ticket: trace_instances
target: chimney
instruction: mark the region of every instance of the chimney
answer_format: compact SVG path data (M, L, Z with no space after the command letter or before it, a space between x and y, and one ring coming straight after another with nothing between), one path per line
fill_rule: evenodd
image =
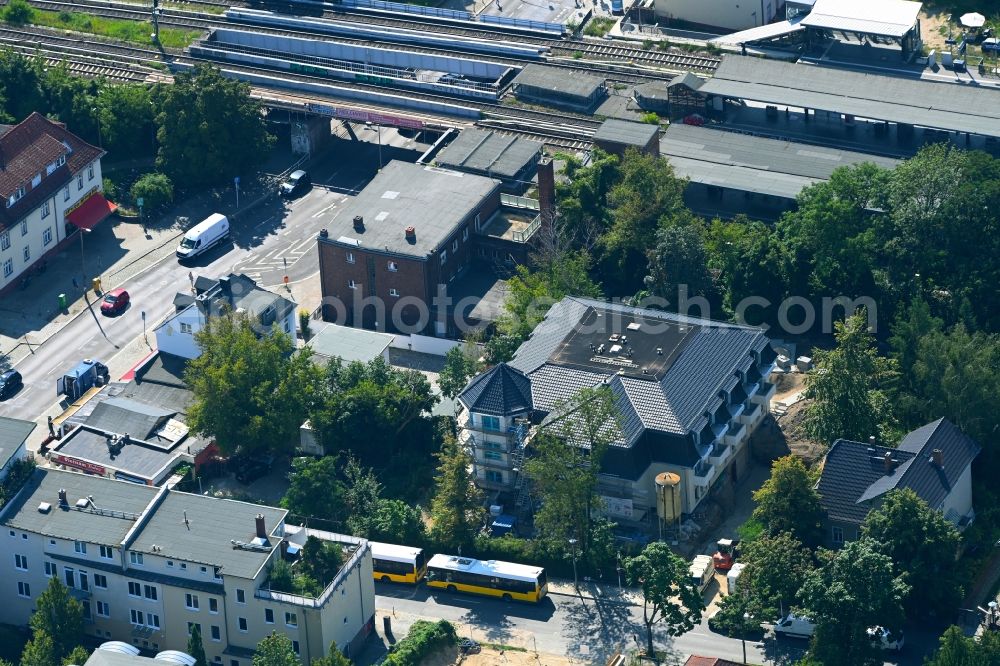
M319 237L324 239L329 237L329 234L328 229L324 228L322 229L321 229L319 233Z
M288 539L284 539L280 542L279 547L280 551L280 555L283 560L288 560Z
M543 155L537 165L538 196L541 219L541 224L551 226L556 216L556 194L555 189L554 166L552 158Z
M934 464L940 468L943 468L943 451L940 449L932 449L932 460Z
M354 230L359 232L363 232L365 230L363 216L358 215L353 218L353 224Z
M265 524L265 517L261 514L257 514L255 518L256 537L262 539L267 539L267 534Z
M67 491L61 488L58 492L59 503L60 507L64 507L68 506Z
M874 435L870 435L869 438L869 446L874 447L876 444L876 438Z
M884 469L885 474L890 474L894 471L895 462L892 457L892 452L886 451L883 457L883 461Z
M232 292L230 276L225 276L220 278L219 279L218 284L219 284L221 293L227 296L230 296Z
M410 242L415 242L416 237L415 226L407 226L404 231L406 239Z

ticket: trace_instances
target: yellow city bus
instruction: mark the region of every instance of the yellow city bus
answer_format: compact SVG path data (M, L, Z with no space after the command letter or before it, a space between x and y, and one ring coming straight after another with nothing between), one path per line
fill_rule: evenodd
M507 600L539 601L547 594L547 583L545 571L542 567L538 567L492 560L482 561L471 558L436 554L428 561L427 572L427 587L446 589L451 592L465 592L497 597Z
M375 542L370 542L372 553L374 579L379 581L415 584L421 580L426 574L426 560L423 550L419 548Z

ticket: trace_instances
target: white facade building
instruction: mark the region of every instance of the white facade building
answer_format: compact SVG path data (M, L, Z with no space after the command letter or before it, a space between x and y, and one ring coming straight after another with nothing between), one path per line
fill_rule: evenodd
M697 26L704 26L710 28L722 28L735 31L764 25L772 21L784 5L780 0L655 0L654 9L657 18L668 22L679 21Z

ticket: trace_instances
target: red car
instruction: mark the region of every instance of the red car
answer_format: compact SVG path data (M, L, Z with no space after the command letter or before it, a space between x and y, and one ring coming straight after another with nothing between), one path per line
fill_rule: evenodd
M120 288L111 291L106 294L101 304L101 311L103 315L110 316L118 315L125 311L130 301L129 293L124 289Z

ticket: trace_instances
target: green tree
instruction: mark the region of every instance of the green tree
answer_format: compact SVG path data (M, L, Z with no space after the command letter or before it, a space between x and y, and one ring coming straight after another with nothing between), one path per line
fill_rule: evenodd
M950 626L940 638L940 645L933 657L925 661L925 666L980 666L1000 663L1000 633L988 631L977 637L966 637L960 628L956 626Z
M10 0L5 8L0 13L5 22L15 25L19 25L30 24L34 18L34 8L24 0Z
M259 643L252 659L252 666L301 666L301 662L294 652L291 639L283 633L273 632Z
M912 617L932 611L943 615L949 609L955 609L961 599L961 590L955 561L961 539L958 530L939 512L932 509L910 489L890 491L879 506L869 513L862 527L862 534L882 544L882 551L892 559L896 571L906 573L906 581L910 588L904 604L908 616Z
M593 561L594 555L591 551L594 521L592 517L600 502L597 488L601 462L611 442L620 435L613 395L607 387L583 389L553 410L549 424L533 437L532 454L524 466L534 492L540 500L541 505L534 517L537 536L553 553L565 554L570 539L574 540L585 561Z
M294 343L288 336L276 330L267 334L258 335L248 316L232 313L210 318L208 324L194 335L201 354L188 362L185 379L195 398L188 414L189 426L195 431L213 438L225 453L265 451L288 452L297 445L300 427L316 397L320 373L311 360L308 350L292 355Z
M322 540L314 536L309 536L302 550L302 561L300 565L303 574L313 579L319 583L320 590L330 583L340 570L345 558L342 546L338 543Z
M103 82L97 92L96 98L97 118L99 122L102 143L107 150L116 155L125 155L152 154L154 148L156 108L149 87L135 84Z
M504 334L498 334L491 337L484 346L484 356L485 360L488 365L493 365L504 362L509 362L513 357L522 340L518 337L514 335Z
M43 82L45 78L46 61L42 56L26 56L11 49L0 50L0 100L4 101L4 117L0 119L4 122L18 123L35 111L48 111L43 96Z
M430 507L432 526L430 530L431 539L442 548L451 551L472 543L476 532L480 526L483 512L480 492L474 483L471 471L471 458L468 453L456 440L450 431L445 433L441 450L437 455L438 464L434 493Z
M915 373L921 340L930 333L942 331L943 321L933 316L929 304L919 295L912 300L908 306L900 311L892 327L889 342L891 349L891 356L899 369L899 377L893 388L893 396L897 406L897 412L904 423L911 423L921 418L921 406L913 394L918 389L918 381Z
M873 335L868 331L867 312L862 309L842 322L837 322L835 337L837 345L833 350L816 352L816 367L806 378L806 397L812 399L806 413L806 429L810 436L827 445L839 438L866 442L871 435L882 441L891 441L895 436L895 424L890 404L884 389L893 376L895 364L890 360L878 355Z
M157 139L159 146L156 166L182 187L230 182L235 175L249 173L266 159L275 141L274 137L268 134L260 102L250 97L250 84L224 78L217 67L199 64L190 71L176 74L173 85L164 87L160 92Z
M335 642L332 642L329 647L327 656L312 660L312 666L352 666L353 662L349 659L340 651Z
M45 632L36 630L32 639L25 645L19 662L20 666L56 666L56 664L61 663L61 658L52 636Z
M77 646L63 658L62 662L63 666L71 666L69 665L82 666L89 659L90 653L87 649L82 646Z
M759 617L782 617L790 607L801 605L798 595L807 575L813 570L812 553L790 533L783 532L773 536L764 536L742 547L741 560L746 566L739 578L739 588L746 590L758 611L754 613Z
M339 459L335 456L327 456L315 459L303 457L293 459L289 487L281 501L281 506L287 509L299 519L318 518L340 523L346 519L345 504L345 490L343 482L339 477Z
M411 506L400 500L380 498L370 521L368 532L363 535L372 540L394 543L401 543L411 545L418 545L423 543L426 537L425 530L420 508Z
M207 666L207 660L201 634L200 625L196 623L191 626L188 639L186 653L196 660L196 666Z
M679 636L689 631L700 621L704 606L700 590L691 582L688 563L669 549L664 542L652 542L639 555L626 559L625 568L630 584L641 586L643 594L643 619L647 632L647 654L654 655L653 630L654 624L665 624L668 635Z
M892 560L880 551L881 545L867 537L846 544L826 565L809 573L800 595L817 624L809 654L825 666L863 666L883 663L880 649L869 640L866 632L869 627L879 625L898 631L903 621L902 601L908 589L902 578L894 569Z
M787 533L800 542L809 546L818 546L822 536L821 523L823 513L819 496L814 488L815 480L800 458L794 455L789 455L773 461L769 479L753 495L755 506L752 517L764 526L765 534L772 536Z
M362 467L356 459L349 458L344 468L345 484L344 500L349 514L348 525L352 534L363 536L371 532L371 524L381 498L382 487L371 469Z
M439 374L438 384L443 395L449 398L455 398L464 388L468 382L480 369L479 357L480 351L473 341L451 348L446 355L444 366Z
M779 245L771 225L738 216L732 221L715 220L706 228L704 243L709 270L718 274L716 285L722 299L721 306L739 320L756 325L776 321L777 308L744 308L738 312L741 301L750 297L762 297L772 304L779 303L787 291L776 257L780 252Z
M645 285L653 295L669 300L670 310L677 311L681 292L688 297L700 296L705 297L713 296L714 289L708 267L706 253L701 231L693 225L671 225L660 228L656 233L655 243L648 252L649 272L645 279Z
M81 603L70 595L67 588L57 577L53 577L46 588L38 597L35 604L35 610L30 619L29 623L36 636L43 635L51 638L56 661L72 651L83 640L83 611Z
M150 214L162 210L173 201L174 194L173 185L169 178L161 173L146 173L134 182L131 188L130 193L134 201L138 202L139 198L143 198L143 206L145 214Z

